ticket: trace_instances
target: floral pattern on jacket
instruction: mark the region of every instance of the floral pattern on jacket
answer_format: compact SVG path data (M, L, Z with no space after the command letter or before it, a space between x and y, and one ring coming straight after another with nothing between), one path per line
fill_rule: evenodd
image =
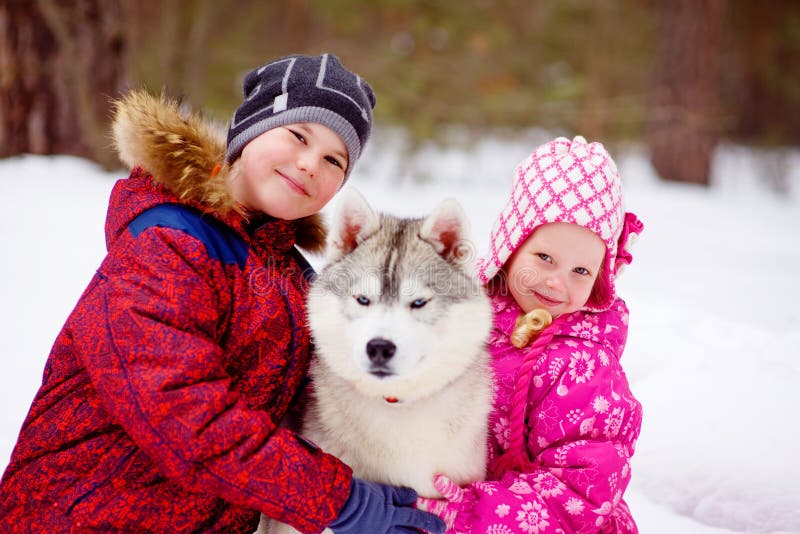
M506 472L498 479L471 484L474 503L467 517L457 519L451 532L469 532L477 534L613 533L636 533L637 528L622 497L631 477L629 462L640 430L642 415L641 405L633 396L619 361L627 336L628 309L618 298L608 311L597 313L579 311L558 319L553 339L536 361L528 396L526 437L527 453L534 467L527 472ZM495 399L490 421L489 463L508 447L509 423L515 379L524 351L513 347L509 338L520 310L512 297L494 296L494 327L490 340L495 378Z

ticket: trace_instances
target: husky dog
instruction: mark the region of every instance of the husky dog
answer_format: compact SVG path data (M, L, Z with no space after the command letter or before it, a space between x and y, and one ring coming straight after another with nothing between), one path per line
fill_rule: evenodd
M440 497L433 486L434 475L441 472L460 484L484 479L488 415L491 405L491 374L485 345L492 324L490 303L481 286L469 274L468 221L456 200L445 200L425 219L402 219L375 213L360 194L351 188L341 192L328 241L328 265L313 284L308 297L308 319L316 351L310 370L313 385L302 434L352 467L356 477L383 483L414 488L421 496ZM292 532L274 527L271 532Z

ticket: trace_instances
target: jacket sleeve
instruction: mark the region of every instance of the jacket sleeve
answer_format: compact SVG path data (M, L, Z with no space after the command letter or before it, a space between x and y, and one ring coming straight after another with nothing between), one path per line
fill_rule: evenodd
M528 420L531 424L526 443L532 467L525 472L507 472L499 480L473 483L474 507L469 518L472 533L495 532L555 533L637 532L622 497L630 479L629 462L641 424L641 407L631 394L625 377L614 354L589 341L576 342L571 340L559 342L537 366L529 402Z
M179 230L153 227L114 249L99 272L101 279L92 296L95 310L74 327L78 351L104 406L165 476L190 491L215 495L231 503L255 509L306 532L319 532L334 519L348 495L351 476L350 468L284 428L278 428L267 412L249 409L231 385L231 377L225 372L222 347L216 342L225 326L225 277L221 263L209 259L201 242Z

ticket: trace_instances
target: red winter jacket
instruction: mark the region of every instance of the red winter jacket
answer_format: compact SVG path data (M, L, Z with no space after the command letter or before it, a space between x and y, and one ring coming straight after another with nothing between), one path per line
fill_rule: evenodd
M58 532L94 530L106 532L254 532L261 512L308 532L319 532L334 518L348 496L351 469L278 425L307 370L310 337L305 325L304 302L307 286L294 245L299 225L277 219L250 226L240 214L217 214L203 184L187 182L181 168L158 181L139 168L113 189L106 227L108 254L61 331L46 364L43 379L0 485L0 532ZM144 128L161 108L152 109L127 101L119 112L129 137L149 141L131 149L140 161L155 166L168 150ZM208 177L207 170L194 176Z

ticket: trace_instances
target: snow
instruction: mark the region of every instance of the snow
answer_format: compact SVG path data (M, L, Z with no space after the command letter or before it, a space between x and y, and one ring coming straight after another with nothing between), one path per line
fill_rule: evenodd
M716 155L712 188L659 182L638 147L619 147L616 155L625 186L627 207L645 221L645 233L633 249L634 262L621 277L617 287L632 311L629 342L623 360L633 390L644 406L644 426L633 463L633 479L626 496L643 533L728 533L733 532L800 533L800 396L800 324L798 270L800 256L800 151L790 150L767 155L739 147L722 147ZM0 471L7 465L18 431L40 382L44 363L56 335L105 253L103 229L107 199L115 178L123 177L125 172L104 172L91 163L76 158L23 156L0 161L0 195L6 206L0 213L0 348ZM544 138L542 132L534 131L514 139L490 138L468 151L429 146L411 157L390 133L377 137L350 180L377 209L401 215L423 216L445 197L456 197L471 218L477 250L485 250L493 219L506 200L513 166ZM765 185L763 176L784 169L783 181L770 177L785 190L781 195Z

